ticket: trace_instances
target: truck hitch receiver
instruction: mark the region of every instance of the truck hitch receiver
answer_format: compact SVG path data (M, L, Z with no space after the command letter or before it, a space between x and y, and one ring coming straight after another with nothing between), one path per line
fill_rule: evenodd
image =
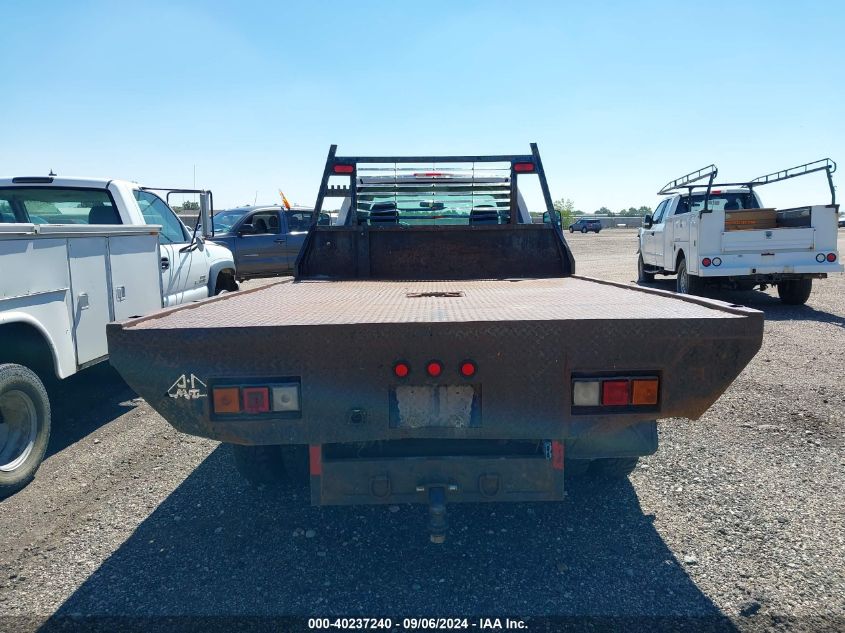
M447 526L446 511L446 492L444 486L434 486L429 488L428 492L429 502L429 517L428 526L431 542L437 544L445 543Z

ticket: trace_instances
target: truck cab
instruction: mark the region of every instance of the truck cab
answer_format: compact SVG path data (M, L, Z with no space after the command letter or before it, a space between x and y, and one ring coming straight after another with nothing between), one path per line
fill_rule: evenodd
M159 193L169 190L146 188L132 182L119 180L76 178L61 178L48 176L0 179L0 222L40 225L113 225L132 226L161 225L160 235L162 303L165 307L209 297L224 289L235 289L233 255L225 247L199 239L186 227Z

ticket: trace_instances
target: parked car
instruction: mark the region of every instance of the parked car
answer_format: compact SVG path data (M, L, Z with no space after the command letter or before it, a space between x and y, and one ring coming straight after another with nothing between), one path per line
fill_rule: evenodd
M591 219L581 218L569 226L569 232L573 233L578 230L582 233L593 231L598 234L602 228L601 221L596 219Z
M214 214L211 240L228 248L233 252L239 280L292 274L297 256L311 225L313 211L308 208L285 209L279 205L257 205L224 210ZM319 223L327 225L332 222L328 213L321 213Z

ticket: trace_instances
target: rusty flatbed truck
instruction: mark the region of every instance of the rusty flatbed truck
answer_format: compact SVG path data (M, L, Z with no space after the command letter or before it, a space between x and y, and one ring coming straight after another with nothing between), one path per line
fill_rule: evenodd
M548 212L553 206L537 148L534 144L527 155L439 157L339 157L331 147L314 212L315 220L329 195L343 198L336 226L312 226L298 260L295 277L264 287L212 299L108 326L111 361L131 386L178 430L232 444L238 469L254 482L272 482L286 475L310 480L312 504L428 503L432 541L445 537L445 502L560 500L564 494L564 468L587 464L594 474L627 476L639 457L657 450L656 417L700 417L747 364L762 344L762 313L715 301L575 276L573 258L558 224L532 224L517 183L528 176L538 178Z

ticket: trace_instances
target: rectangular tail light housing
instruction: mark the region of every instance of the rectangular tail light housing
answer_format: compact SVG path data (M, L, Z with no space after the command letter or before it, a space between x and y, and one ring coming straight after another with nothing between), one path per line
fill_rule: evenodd
M579 414L627 413L642 411L657 411L659 404L659 391L660 380L657 375L584 375L572 376L572 413Z
M212 385L211 412L212 418L227 418L242 417L247 418L266 417L301 418L301 384L298 378L280 379L238 381L232 380L216 381Z

